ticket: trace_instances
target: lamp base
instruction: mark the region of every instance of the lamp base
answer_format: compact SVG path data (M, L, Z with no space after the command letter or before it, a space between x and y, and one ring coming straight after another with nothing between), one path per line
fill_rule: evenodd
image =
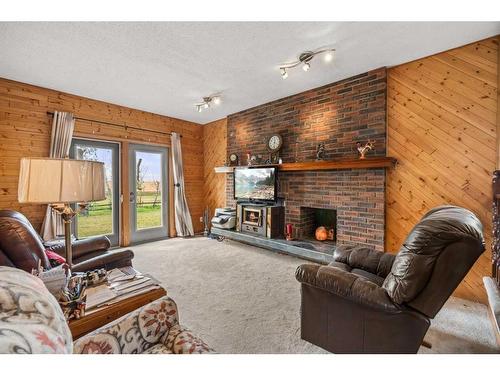
M73 265L72 262L72 255L71 232L71 224L72 220L76 215L88 206L85 204L79 204L79 208L75 211L67 202L63 204L54 204L50 205L52 209L58 213L62 218L64 222L65 250L66 248L66 262L71 270Z

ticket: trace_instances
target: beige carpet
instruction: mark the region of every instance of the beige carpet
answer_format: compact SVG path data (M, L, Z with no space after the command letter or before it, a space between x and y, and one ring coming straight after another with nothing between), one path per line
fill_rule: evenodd
M162 282L168 293L178 304L181 323L189 327L203 338L220 353L326 353L322 349L300 339L300 294L299 283L295 280L294 273L297 266L305 262L301 259L230 241L219 242L201 237L189 239L173 239L136 246L132 248L135 253L134 266L143 272L151 273ZM434 347L430 350L422 347L420 353L498 353L485 306L452 297L434 320L426 338Z

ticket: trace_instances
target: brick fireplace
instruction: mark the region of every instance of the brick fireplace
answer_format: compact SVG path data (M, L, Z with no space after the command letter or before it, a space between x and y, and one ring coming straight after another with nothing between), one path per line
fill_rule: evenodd
M331 238L328 237L326 241L333 243L336 241L337 225L337 211L333 209L312 207L300 207L300 215L299 222L296 226L296 237L300 239L315 239L315 233L318 228L323 227L329 232L331 231Z
M315 160L316 145L320 142L325 144L325 160L337 160L357 157L355 146L356 141L375 140L375 149L368 156L386 156L386 71L384 67L360 75L272 102L228 116L228 154L237 153L244 165L247 153L267 156L266 141L272 134L279 133L283 138L284 145L281 152L282 162L298 162ZM285 205L285 222L293 225L300 237L310 233L310 209L327 209L336 211L336 244L364 244L379 250L384 250L385 194L385 170L381 168L349 170L284 172L278 172L278 185L280 201ZM226 182L227 204L234 206L232 174L228 174Z

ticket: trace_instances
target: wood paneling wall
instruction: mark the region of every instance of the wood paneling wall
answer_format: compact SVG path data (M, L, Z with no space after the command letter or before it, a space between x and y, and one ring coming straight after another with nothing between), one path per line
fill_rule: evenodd
M388 69L388 155L397 157L399 165L388 173L386 213L387 217L386 236L386 246L389 251L396 252L413 226L429 208L443 204L452 204L465 207L475 212L483 223L487 247L486 251L470 272L455 294L468 299L486 302L482 277L491 273L491 214L492 198L491 179L498 155L497 144L497 128L498 50L499 38L495 37Z
M201 125L185 121L60 92L0 78L0 209L8 208L21 211L30 219L37 230L41 226L45 210L44 206L24 204L20 205L17 201L17 184L20 158L27 156L48 156L50 141L52 118L46 112L55 110L72 112L77 116L102 121L123 124L123 129L91 121L76 121L74 136L87 138L118 141L122 146L122 165L126 166L128 143L144 143L170 146L170 136L145 131L154 130L166 132L175 131L182 135L182 144L187 198L196 232L202 230L202 226L198 219L202 214L204 206L203 199L204 186L203 181L203 129ZM122 188L123 198L128 198L128 183L123 183ZM124 220L127 212L127 199L124 199ZM125 232L121 243L127 245L127 237ZM143 128L144 130L129 129L126 125ZM175 234L172 219L170 233ZM121 223L127 227L128 219Z
M204 152L204 197L205 205L210 209L210 217L213 216L215 208L220 207L225 207L226 203L226 194L225 187L226 185L225 174L216 174L213 167L221 166L226 162L227 140L227 119L226 118L209 123L203 126Z

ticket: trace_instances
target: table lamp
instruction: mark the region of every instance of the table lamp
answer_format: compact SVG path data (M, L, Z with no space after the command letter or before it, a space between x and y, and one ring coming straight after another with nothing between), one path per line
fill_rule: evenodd
M22 158L21 162L18 189L18 202L26 203L49 204L51 208L61 215L64 222L66 257L66 261L70 268L72 267L71 222L74 216L86 208L87 202L105 200L105 174L104 163L93 161L66 159L44 158ZM79 207L75 210L71 207L71 203L77 203Z

